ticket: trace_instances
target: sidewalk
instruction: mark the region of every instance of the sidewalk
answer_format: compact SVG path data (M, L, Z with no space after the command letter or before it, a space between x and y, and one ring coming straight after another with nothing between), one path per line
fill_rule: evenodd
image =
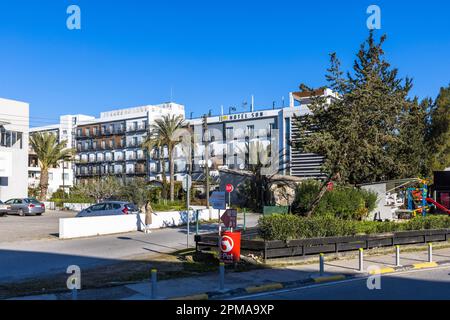
M319 266L317 262L305 265L272 268L243 272L234 272L226 269L225 278L225 291L219 291L219 278L218 273L195 277L172 279L158 282L158 299L172 299L176 298L193 299L218 299L237 294L243 294L277 289L311 283L327 281L335 281L353 277L368 276L367 268L375 266L379 267L381 273L392 273L400 270L426 268L436 266L440 264L450 263L450 248L445 249L435 249L433 255L433 264L427 264L428 258L427 251L405 253L401 254L401 261L402 267L395 267L395 254L391 254L379 256L367 256L364 260L364 272L359 272L359 259L337 260L325 262L325 273L323 277L318 277ZM127 300L151 300L151 285L150 281L111 288L91 290L80 290L77 298L83 300L104 299ZM19 298L27 300L29 299L58 300L72 299L70 293Z

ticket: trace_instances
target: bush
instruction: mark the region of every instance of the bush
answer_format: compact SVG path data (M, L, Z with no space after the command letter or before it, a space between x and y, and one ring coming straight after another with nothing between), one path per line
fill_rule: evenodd
M367 217L370 212L376 207L377 195L374 193L366 190L350 187L336 186L333 191L327 191L319 204L313 213L316 216L326 216L337 217L349 220L361 220ZM298 187L296 194L296 198L292 206L292 213L305 214L308 210L312 202L320 191L321 183L314 180L307 180Z
M261 237L266 240L285 240L321 237L344 236L349 236L361 234L371 234L410 230L445 229L450 228L450 216L439 216L417 217L404 223L348 220L327 216L315 216L308 218L290 214L286 215L275 214L275 215L261 217L259 221L259 232Z

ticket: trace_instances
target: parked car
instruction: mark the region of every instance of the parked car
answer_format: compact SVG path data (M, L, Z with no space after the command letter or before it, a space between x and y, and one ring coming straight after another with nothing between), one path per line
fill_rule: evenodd
M20 216L30 215L34 215L41 216L45 211L45 205L37 200L33 198L18 198L14 199L10 199L4 203L10 206L10 210L7 214L17 214Z
M8 214L9 212L10 214L11 207L9 205L5 204L0 200L0 216L4 216Z
M119 215L138 214L139 212L138 208L134 204L129 202L119 201L106 201L108 202L103 202L92 206L79 212L76 217L83 217L104 216Z

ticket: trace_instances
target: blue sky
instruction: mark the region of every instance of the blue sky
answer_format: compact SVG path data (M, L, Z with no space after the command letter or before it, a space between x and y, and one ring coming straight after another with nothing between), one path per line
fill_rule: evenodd
M371 4L378 4L382 11L382 28L378 34L385 33L389 36L385 48L388 60L399 69L402 76L414 77L413 95L435 97L440 87L450 84L450 2L445 0L413 1L323 1L185 0L181 1L95 0L22 0L8 1L0 0L0 97L30 102L32 125L44 125L55 121L62 114L81 113L98 115L100 111L139 105L160 103L172 100L186 105L187 116L191 111L198 117L210 109L217 114L222 104L227 111L229 106L237 106L239 111L243 111L242 104L254 94L257 108L271 107L273 101L280 107L283 95L288 102L288 92L296 90L300 83L316 86L325 85L324 74L328 64L328 54L336 51L346 69L350 68L360 44L368 34L366 8ZM66 28L66 9L72 3L81 7L82 30L72 32Z

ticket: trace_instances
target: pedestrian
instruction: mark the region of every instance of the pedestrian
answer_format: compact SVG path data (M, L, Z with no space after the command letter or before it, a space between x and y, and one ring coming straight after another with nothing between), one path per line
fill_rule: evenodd
M145 233L151 233L150 228L152 221L153 209L152 209L150 201L147 201L145 205Z

